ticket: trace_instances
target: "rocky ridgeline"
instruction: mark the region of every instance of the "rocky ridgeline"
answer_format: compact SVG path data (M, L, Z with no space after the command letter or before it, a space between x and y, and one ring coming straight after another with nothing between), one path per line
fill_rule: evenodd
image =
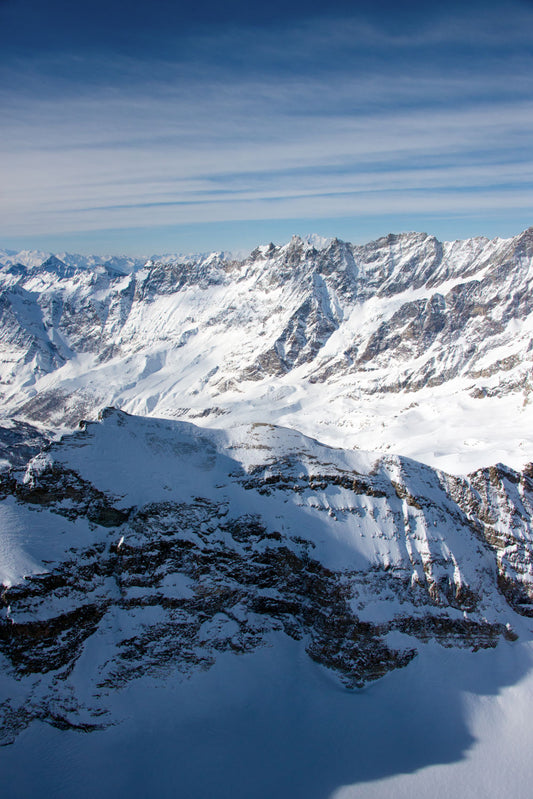
M35 526L47 529L51 544L61 540L64 554L43 562L42 571L3 586L0 649L4 672L16 687L1 699L3 742L7 743L36 718L61 727L88 731L117 721L112 697L134 678L185 679L195 671L209 669L222 652L241 658L265 646L276 646L282 635L297 641L308 656L348 688L356 688L410 662L423 642L434 641L445 647L489 648L512 638L514 613L533 617L533 479L531 468L520 474L499 465L459 481L408 459L372 457L330 449L291 431L259 424L228 440L184 424L140 419L109 409L98 423L90 423L74 435L46 447L23 468L15 466L1 477L0 495L30 537ZM127 475L131 489L106 477L103 442L120 455L113 469ZM138 503L131 500L153 472L155 486ZM159 477L157 464L170 453Z
M259 247L242 261L220 255L174 262L152 260L142 269L125 275L107 265L75 267L52 257L40 266L29 267L11 262L0 268L0 398L7 413L51 424L74 425L80 416L92 416L106 402L140 413L171 416L179 409L220 407L229 392L253 390L253 383L295 375L301 380L317 383L336 381L342 391L383 394L441 385L458 377L466 378L471 395L481 397L518 392L527 400L533 354L529 320L533 311L532 289L533 228L512 239L489 241L483 238L444 244L425 234L392 235L360 247L335 239L321 249L295 236L286 246ZM157 387L141 400L156 376Z

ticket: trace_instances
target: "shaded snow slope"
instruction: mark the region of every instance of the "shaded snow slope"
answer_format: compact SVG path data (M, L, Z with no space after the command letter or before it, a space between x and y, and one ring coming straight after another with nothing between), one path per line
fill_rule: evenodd
M144 796L231 799L383 799L414 796L443 799L454 791L464 799L499 799L504 796L529 799L532 775L530 752L533 740L528 713L532 701L531 650L525 643L478 653L443 649L437 644L425 644L409 668L399 670L357 692L336 689L310 661L298 657L298 646L289 642L283 647L264 649L237 661L223 654L209 671L197 673L186 682L167 681L165 686L140 681L125 692L120 705L125 720L122 724L88 734L40 724L25 731L12 746L0 748L0 765L4 785L14 799L40 794L65 799L92 799L95 795L120 799Z
M460 475L498 460L519 468L531 458L533 414L530 398L533 349L533 241L531 229L510 240L477 239L444 243L424 234L393 235L360 247L336 240L319 242L294 237L286 246L260 246L242 261L217 253L193 259L155 258L132 274L119 274L108 266L51 257L41 265L6 263L0 270L1 404L5 415L68 429L82 417L95 418L98 409L110 404L138 414L186 419L209 427L269 421L301 430L331 444L402 453Z

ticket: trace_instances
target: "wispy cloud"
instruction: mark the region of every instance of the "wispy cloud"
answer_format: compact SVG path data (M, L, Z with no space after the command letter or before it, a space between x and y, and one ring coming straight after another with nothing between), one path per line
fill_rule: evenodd
M533 30L533 14L523 8L498 31L490 13L476 28L474 39L467 17L441 20L440 25L398 34L355 20L307 22L297 29L244 34L235 29L216 39L205 36L172 60L62 54L62 77L58 75L58 58L48 56L19 70L14 60L6 66L0 100L3 110L0 155L4 190L0 202L3 236L191 223L254 219L319 218L351 215L448 213L461 214L514 208L533 215L533 100L533 59L527 35ZM434 57L423 67L424 59L433 47ZM470 52L457 59L457 47Z

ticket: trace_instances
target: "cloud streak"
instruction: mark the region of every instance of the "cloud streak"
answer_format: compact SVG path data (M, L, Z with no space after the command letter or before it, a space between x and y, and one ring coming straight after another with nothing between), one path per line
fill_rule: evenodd
M499 34L490 15L478 27L469 58L457 59L457 49L469 42L463 26L445 20L439 27L398 35L355 21L307 22L298 30L261 33L249 42L240 30L198 42L194 57L186 48L181 59L133 59L108 55L62 55L63 72L75 74L77 79L57 78L57 57L45 56L17 72L16 60L5 66L0 100L3 110L0 162L5 190L0 198L1 237L80 231L243 220L410 214L414 221L425 214L462 215L513 209L533 216L533 152L530 133L533 128L533 58L525 34L533 15L524 8ZM240 52L249 69L237 68L227 53ZM493 42L501 43L492 57L481 47ZM421 69L427 49L435 49L435 58ZM501 52L511 49L514 55L502 63Z

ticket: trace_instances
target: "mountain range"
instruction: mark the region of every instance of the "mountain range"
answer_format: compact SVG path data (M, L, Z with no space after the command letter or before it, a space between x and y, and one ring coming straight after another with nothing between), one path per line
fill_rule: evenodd
M401 795L398 774L414 774L405 791L430 791L432 768L451 763L439 786L455 781L464 760L472 763L463 796L499 796L504 787L525 798L531 773L521 755L533 738L516 707L530 707L533 603L533 490L531 385L533 350L533 227L513 239L440 242L425 234L392 235L363 246L312 237L259 247L245 257L218 254L119 259L2 251L0 262L0 575L3 588L0 627L0 760L13 795L27 796L39 788L60 796L130 795L317 798ZM498 726L480 716L480 703L510 687L520 693ZM515 774L502 778L491 753L498 744ZM64 749L74 765L62 771Z
M49 256L42 264L32 254L12 255L0 270L1 331L0 398L4 414L55 428L72 429L80 418L94 418L102 407L114 406L138 415L182 419L209 426L227 426L239 422L268 421L301 430L329 444L402 453L459 474L499 460L519 469L527 462L533 428L530 402L533 349L532 268L533 228L512 239L490 241L482 238L444 244L425 234L393 235L360 247L336 240L292 239L286 246L259 247L241 261L216 253L194 260L153 258L127 275L116 270L119 262L86 257L78 267L69 256Z

